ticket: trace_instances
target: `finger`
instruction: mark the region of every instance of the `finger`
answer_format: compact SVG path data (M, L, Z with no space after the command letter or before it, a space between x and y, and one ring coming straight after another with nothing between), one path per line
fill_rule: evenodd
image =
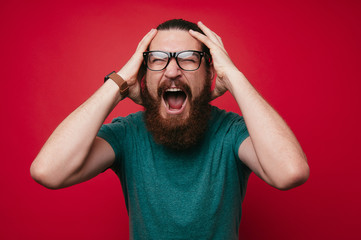
M211 49L213 47L217 45L208 37L207 36L193 30L189 30L189 32L191 35L192 36L198 40L203 43L209 48Z
M211 30L200 21L199 20L198 25L205 34L207 36L214 42L221 46L223 46L222 40L221 39L216 33Z
M215 36L215 33L212 31L200 21L197 24L200 29L205 33L205 35L212 39L212 40L216 42L217 41L218 41Z
M227 52L224 47L223 41L222 40L220 36L211 30L207 27L201 22L198 22L198 25L206 35L210 37L212 40L213 41L219 46L226 52Z
M147 48L152 40L155 36L157 32L157 30L155 29L151 29L142 39L139 43L137 49L137 51L144 52Z
M214 88L211 93L211 101L212 101L218 97L217 94L216 95Z
M222 41L221 37L216 34L215 35L218 40L219 44L223 47L224 47L224 45Z
M212 90L211 95L211 101L221 96L222 94L218 92L216 88Z
M119 73L124 79L128 79L128 85L132 85L136 83L137 75L138 72L143 60L143 53L147 48L152 40L155 36L157 32L157 30L155 29L151 29L142 39L138 44L138 46L135 52L130 59L123 67L119 72Z

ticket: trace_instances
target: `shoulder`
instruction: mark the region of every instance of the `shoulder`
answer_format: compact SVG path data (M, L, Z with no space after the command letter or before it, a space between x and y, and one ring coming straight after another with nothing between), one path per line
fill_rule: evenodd
M117 117L113 119L112 120L110 124L130 123L135 122L143 122L143 116L144 112L143 111L139 111L139 112L134 113L127 115L129 116L123 117Z
M123 138L128 135L134 134L134 131L139 131L145 128L145 125L143 119L143 112L139 112L133 113L125 117L119 117L115 118L110 122L112 123L104 124L102 125L98 133L98 136L105 139L117 139L118 142L120 140L117 138Z
M245 126L245 123L243 117L236 113L232 112L227 112L227 111L223 109L219 109L218 107L214 106L212 106L211 109L211 115L210 124L214 126L223 126L223 127L228 125L239 124L243 126Z
M223 139L228 144L232 145L235 151L238 152L238 149L241 144L249 135L247 127L243 117L236 113L232 112L228 112L219 108L212 106L212 116L210 122L210 131L211 137Z
M111 123L105 124L101 127L101 129L118 130L118 131L124 128L130 128L130 129L134 128L138 128L143 126L144 124L143 112L141 111L134 113L127 115L129 116L121 117L117 117L113 119L112 119Z

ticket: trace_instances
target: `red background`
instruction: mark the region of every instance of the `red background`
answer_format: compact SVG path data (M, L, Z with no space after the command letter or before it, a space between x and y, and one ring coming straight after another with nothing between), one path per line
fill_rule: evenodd
M296 134L309 160L311 175L307 183L299 188L284 192L273 189L253 175L250 179L243 210L240 232L240 239L360 239L360 160L360 103L361 5L359 1L224 1L135 1L115 1L2 1L0 13L1 37L1 126L3 137L1 145L0 204L0 239L128 239L128 221L120 184L114 173L109 171L85 183L65 189L54 191L43 188L32 180L29 173L30 164L54 128L74 109L90 96L102 83L104 75L113 70L117 70L129 59L143 35L162 21L172 18L183 18L193 21L201 20L221 36L233 61L259 91L282 115ZM123 116L142 108L125 99L113 112L108 120L119 115ZM231 95L227 94L213 103L231 111L240 112Z

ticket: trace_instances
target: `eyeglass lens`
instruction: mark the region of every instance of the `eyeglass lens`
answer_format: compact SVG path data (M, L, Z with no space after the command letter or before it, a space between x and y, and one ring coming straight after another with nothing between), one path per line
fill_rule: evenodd
M189 70L189 71L198 69L200 65L201 56L200 53L193 51L183 51L185 52L181 52L176 56L176 60L179 67L184 70ZM154 52L149 52L147 63L149 69L154 70L162 70L166 67L170 60L169 58L169 54L165 52L156 51Z

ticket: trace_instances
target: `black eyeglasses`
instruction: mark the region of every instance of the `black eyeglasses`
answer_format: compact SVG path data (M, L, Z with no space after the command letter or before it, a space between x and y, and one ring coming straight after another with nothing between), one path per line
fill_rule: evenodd
M202 58L207 54L204 52L192 50L187 50L185 51L176 52L154 51L148 51L143 53L144 60L146 65L149 70L156 71L160 71L166 68L170 62L171 58L175 58L178 66L183 70L188 71L193 71L197 70L200 66Z

